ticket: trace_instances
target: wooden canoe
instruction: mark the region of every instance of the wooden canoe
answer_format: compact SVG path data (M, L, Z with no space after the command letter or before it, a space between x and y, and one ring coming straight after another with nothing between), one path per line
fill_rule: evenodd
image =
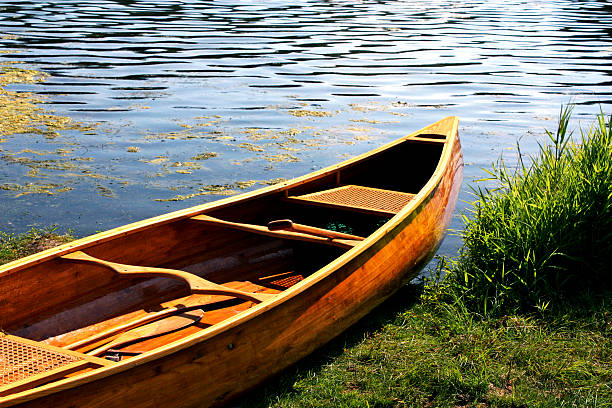
M0 267L0 372L0 407L194 407L219 406L299 360L349 327L411 278L430 259L445 234L459 192L463 165L458 133L458 118L450 117L365 154L299 178L234 197L174 212L90 236L13 262Z

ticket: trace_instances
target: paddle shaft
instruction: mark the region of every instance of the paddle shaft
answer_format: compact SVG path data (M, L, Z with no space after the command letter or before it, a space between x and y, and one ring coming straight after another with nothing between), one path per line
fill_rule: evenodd
M360 241L364 239L363 237L353 235L344 233L295 223L288 219L281 220L270 221L267 225L269 230L273 231L280 230L286 230L320 236L330 239L347 239Z

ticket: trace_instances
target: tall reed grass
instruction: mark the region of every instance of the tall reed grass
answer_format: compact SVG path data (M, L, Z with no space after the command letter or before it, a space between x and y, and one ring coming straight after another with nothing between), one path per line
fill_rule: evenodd
M560 302L570 302L585 294L605 291L611 289L612 249L612 125L601 112L595 124L572 139L569 127L572 106L561 109L557 132L547 132L551 143L540 146L539 153L528 166L519 152L517 169L507 168L502 158L489 172L486 180L495 182L496 188L474 188L476 199L468 217L464 215L466 227L461 233L464 243L458 259L448 265L444 282L445 289L461 300L468 308L486 314L510 313L518 311L543 310Z

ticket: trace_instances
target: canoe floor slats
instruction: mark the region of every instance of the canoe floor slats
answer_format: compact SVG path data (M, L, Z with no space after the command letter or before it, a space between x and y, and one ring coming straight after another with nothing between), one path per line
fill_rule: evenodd
M69 350L74 350L84 353L107 343L109 338L125 332L134 328L180 313L200 308L206 311L201 321L205 324L212 325L220 322L251 307L255 302L243 302L237 301L231 296L220 296L195 294L171 300L166 302L157 304L152 308L146 307L132 312L108 319L65 333L46 339L45 343ZM248 282L233 281L223 284L234 289L256 293L274 295L280 293L279 290Z
M0 396L5 395L34 387L40 384L60 378L70 373L92 367L110 365L108 361L95 357L88 356L83 354L61 349L56 347L11 335L0 334Z
M289 288L294 285L298 283L304 279L303 275L297 274L293 271L259 278L258 281L264 283L268 285L272 285L278 288L284 289Z
M287 196L287 200L301 203L332 207L333 208L351 210L364 212L386 216L393 216L409 203L415 195L407 193L389 190L353 185L352 184L313 193L296 196Z

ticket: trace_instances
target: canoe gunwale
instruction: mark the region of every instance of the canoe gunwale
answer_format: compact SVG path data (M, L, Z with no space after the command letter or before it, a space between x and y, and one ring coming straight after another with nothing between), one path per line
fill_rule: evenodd
M245 311L222 322L179 340L170 343L154 351L76 377L63 379L44 386L14 394L0 400L11 405L27 401L126 371L136 366L148 363L168 356L218 335L281 305L291 299L298 296L340 269L355 269L364 264L371 255L381 250L398 236L402 231L426 206L436 192L452 160L454 146L458 141L457 133L458 121L457 117L448 117L436 123L375 149L345 161L297 178L254 191L162 215L113 229L60 246L10 263L0 267L0 273L14 273L31 265L38 264L74 251L85 250L100 243L141 231L153 225L161 225L203 214L229 206L238 201L246 201L281 192L335 173L380 152L391 148L445 121L449 122L445 142L438 162L428 181L405 207L362 241L320 269L272 299L256 305Z

